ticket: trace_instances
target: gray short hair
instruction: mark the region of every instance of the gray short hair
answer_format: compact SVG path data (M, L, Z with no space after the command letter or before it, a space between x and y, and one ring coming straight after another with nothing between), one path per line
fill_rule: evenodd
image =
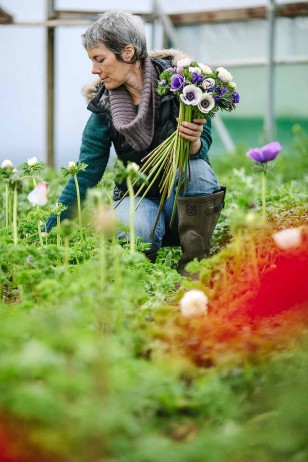
M133 62L147 58L147 50L145 33L143 20L138 16L128 12L127 11L115 10L100 15L98 20L91 25L82 36L82 40L83 46L87 49L95 48L102 44L103 44L116 55L117 59L122 60L121 54L125 46L131 44L135 49L135 55L133 59Z

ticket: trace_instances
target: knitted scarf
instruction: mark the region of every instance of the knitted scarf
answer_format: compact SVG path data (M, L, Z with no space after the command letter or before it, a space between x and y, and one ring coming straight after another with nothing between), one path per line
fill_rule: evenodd
M158 107L159 97L155 91L157 83L157 73L150 59L146 58L144 62L144 77L139 108L137 113L132 100L125 86L123 85L116 89L109 91L111 111L114 127L120 133L124 135L128 143L136 150L143 150L150 146L154 133L154 127L155 113Z

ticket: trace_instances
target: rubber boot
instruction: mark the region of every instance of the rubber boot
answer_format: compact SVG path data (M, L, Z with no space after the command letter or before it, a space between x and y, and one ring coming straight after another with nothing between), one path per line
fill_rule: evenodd
M151 263L155 263L156 262L157 252L159 251L154 251L150 253L145 253L145 254L147 258Z
M211 241L214 230L220 215L221 211L224 206L224 200L226 189L224 186L217 192L206 196L184 197L179 197L177 202L178 218L178 227L181 246L183 253L178 266L178 272L184 276L191 276L185 269L186 264L195 258L200 260L208 256L210 252Z

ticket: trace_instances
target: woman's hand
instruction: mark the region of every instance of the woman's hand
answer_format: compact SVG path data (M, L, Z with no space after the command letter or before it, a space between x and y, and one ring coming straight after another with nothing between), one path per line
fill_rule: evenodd
M199 151L201 146L201 142L200 138L203 130L203 126L206 122L207 119L199 118L192 121L193 122L188 122L184 121L181 126L178 127L179 133L183 138L190 141L190 155L194 155Z

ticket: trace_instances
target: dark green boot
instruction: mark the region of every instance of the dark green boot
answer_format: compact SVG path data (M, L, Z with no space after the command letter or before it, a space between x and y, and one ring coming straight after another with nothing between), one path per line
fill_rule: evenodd
M185 270L186 264L195 258L199 260L208 256L210 252L211 239L222 209L224 206L224 200L226 188L222 186L220 191L206 196L186 197L179 197L177 202L178 218L178 228L181 246L183 254L179 262L178 271L182 276L190 276Z

